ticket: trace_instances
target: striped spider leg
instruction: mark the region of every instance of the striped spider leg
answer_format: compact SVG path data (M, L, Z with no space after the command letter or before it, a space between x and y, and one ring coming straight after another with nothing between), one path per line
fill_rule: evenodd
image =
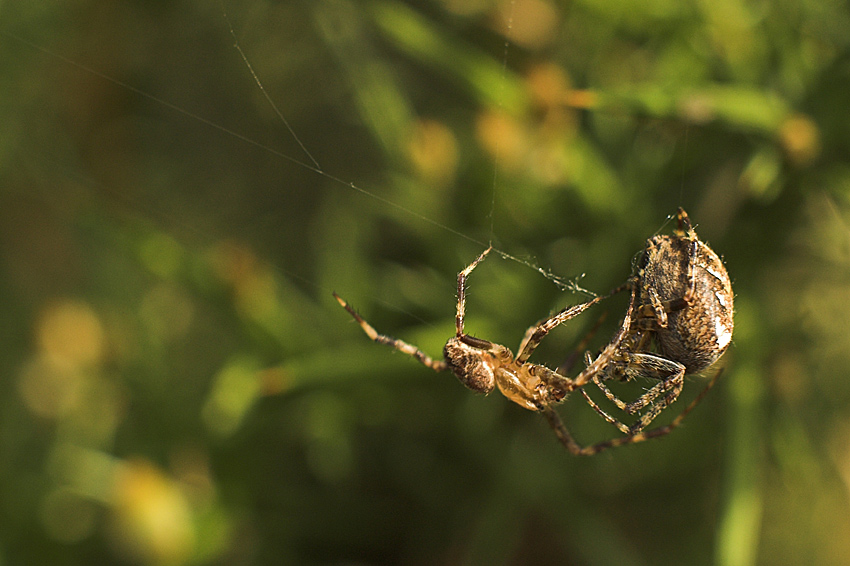
M702 400L719 379L722 369L714 373L709 383L705 387L673 421L666 425L652 429L629 434L625 436L604 441L582 448L573 438L563 424L556 412L550 407L545 408L543 413L561 443L575 455L591 455L596 454L606 449L644 441L665 436L681 425L685 418ZM612 421L589 397L585 396L589 403L607 420Z

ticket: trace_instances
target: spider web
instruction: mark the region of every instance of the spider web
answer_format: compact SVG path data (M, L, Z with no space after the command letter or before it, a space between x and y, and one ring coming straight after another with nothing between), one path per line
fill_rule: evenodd
M496 204L499 186L499 151L495 151L490 208L487 216L490 220L491 241L485 242L381 196L374 192L354 182L348 182L323 169L316 158L299 136L266 88L242 47L235 31L224 0L221 4L223 17L225 21L235 49L244 63L257 87L268 104L302 152L307 161L299 160L289 155L283 154L265 146L263 148L337 183L389 207L394 208L411 217L439 228L453 235L482 247L492 246L495 254L532 269L554 284L562 291L569 291L595 297L596 293L582 287L579 283L584 274L570 278L565 278L542 266L532 259L519 257L493 245L493 237L496 232ZM505 23L505 38L509 37L513 26L516 0L510 0L508 12ZM507 73L507 67L511 44L509 39L504 40L501 64L503 75ZM501 109L503 92L498 92L497 97ZM500 83L500 90L504 89L504 83Z
M109 72L100 70L95 64L89 64L16 34L8 29L0 30L3 35L66 64L167 109L183 115L192 120L225 133L242 143L252 145L275 158L290 162L299 167L376 202L381 206L392 208L411 218L435 227L458 239L474 244L482 249L492 244L498 229L499 219L495 216L501 183L499 175L499 156L494 157L489 209L485 214L490 224L490 240L486 241L382 196L359 182L345 180L320 164L323 156L315 154L304 140L302 135L288 120L285 106L281 107L267 89L259 73L255 70L250 57L243 48L232 23L227 4L223 0L220 5L221 17L233 42L233 46L256 85L257 89L285 129L287 134L297 145L300 155L278 150L268 144L205 117L199 112L189 110L184 106L113 76ZM578 284L584 275L566 278L539 264L534 258L522 257L495 246L493 253L531 269L550 281L560 289L595 296L592 292ZM507 73L508 59L512 49L511 41L505 38L501 59L502 74ZM505 37L509 36L512 27L516 2L511 0L506 21ZM158 217L167 216L168 210L147 210L141 211ZM282 268L283 273L304 280L300 276ZM504 93L496 93L497 99L501 99Z

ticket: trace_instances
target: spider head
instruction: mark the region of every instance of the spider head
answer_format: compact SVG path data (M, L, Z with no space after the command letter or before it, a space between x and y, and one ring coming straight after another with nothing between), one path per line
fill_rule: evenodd
M475 392L487 394L493 390L495 385L495 376L494 368L496 363L489 350L493 347L491 342L466 335L461 335L449 339L444 348L444 358L449 367L463 385Z

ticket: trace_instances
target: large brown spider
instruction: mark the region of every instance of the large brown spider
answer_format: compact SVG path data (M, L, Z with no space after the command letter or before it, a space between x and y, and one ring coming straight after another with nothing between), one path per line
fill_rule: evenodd
M683 387L685 375L702 371L714 364L728 348L733 334L733 296L730 279L721 260L711 248L699 239L686 212L680 207L677 214L677 228L672 236L654 236L647 241L635 274L627 283L610 294L629 288L632 295L628 312L620 332L610 344L617 344L614 353L608 357L600 371L592 374L590 378L616 407L630 415L639 415L632 425L626 425L604 412L582 388L581 393L590 405L604 418L628 436L618 442L667 434L676 427L717 381L721 371L716 372L704 390L670 425L641 433L662 410L678 399ZM655 379L659 382L633 402L627 404L611 392L604 382L612 379L628 381L637 377ZM558 421L544 411L563 444L568 447L573 441L565 430L559 430ZM584 450L580 453L591 453L609 447L607 442ZM588 353L585 358L588 366L594 362ZM584 386L578 376L573 387ZM640 294L640 305L635 305L634 296ZM650 351L654 339L657 352ZM604 350L596 360L606 356Z
M732 329L732 295L728 277L722 263L710 248L698 239L684 211L679 209L679 227L674 236L657 236L648 240L637 274L609 295L566 308L528 329L515 356L507 347L466 334L464 330L466 279L491 250L487 249L474 261L458 274L456 333L445 345L442 360L435 360L411 344L379 333L335 292L334 297L352 316L371 339L404 352L435 371L451 370L464 385L474 391L487 394L497 387L509 399L529 410L541 411L563 445L575 455L591 455L608 448L663 436L675 429L715 383L719 375L718 371L705 389L668 425L647 431L643 430L664 408L677 399L682 388L685 373L706 368L719 358L730 342ZM623 290L630 290L629 307L617 333L594 359L588 354L585 369L573 378L528 360L543 338L552 330L608 296ZM553 407L578 388L593 409L628 436L581 447L571 436ZM637 376L659 379L658 383L633 403L624 403L608 389L604 382L611 379L628 380ZM617 407L631 415L649 407L632 426L626 426L603 411L581 388L590 381L594 382ZM653 337L661 354L648 352ZM635 301L640 293L641 305Z

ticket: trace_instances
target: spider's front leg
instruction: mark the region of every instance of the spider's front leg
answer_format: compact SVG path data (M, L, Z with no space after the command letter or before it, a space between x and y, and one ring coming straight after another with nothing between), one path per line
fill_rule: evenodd
M547 389L547 399L556 402L562 401L569 393L582 387L591 377L603 369L619 347L619 345L631 326L631 312L634 306L635 296L634 285L626 284L611 291L608 295L596 297L584 303L567 307L550 317L529 328L522 339L516 360L516 364L523 366L546 335L559 325L573 318L591 306L625 289L632 289L628 311L616 336L599 357L575 379L571 379L562 374L561 368L554 371L544 366L533 366ZM601 319L580 344L578 348L584 348L591 335L595 332L601 322ZM562 366L565 374L573 364L569 361Z
M645 264L639 272L638 283L642 291L643 299L648 302L639 306L639 317L644 328L666 329L668 325L668 314L686 309L693 304L696 295L697 267L701 254L706 249L712 254L711 250L699 239L686 212L680 207L677 213L677 227L673 237L654 238L648 241L643 260ZM682 275L684 279L684 288L671 296L672 287L681 287L675 278L668 279L664 274L678 258L671 259L671 253L674 257L683 254L686 261ZM662 300L659 294L665 291L668 299ZM651 274L647 279L647 270L651 270Z
M339 303L355 320L370 339L380 344L384 344L402 352L414 358L424 365L438 372L444 371L449 368L444 360L437 360L433 359L417 347L401 340L395 338L380 334L367 322L344 300L334 291L333 295Z
M333 295L339 303L355 320L370 339L380 344L387 345L412 357L424 365L438 372L452 369L457 375L457 370L445 360L435 360L413 345L396 338L380 334L353 309L347 302L334 291ZM460 339L465 336L463 331L466 299L465 287L466 279L477 265L481 262L492 249L492 247L488 247L470 264L458 274L458 299L456 317L456 338ZM483 346L485 350L490 343L486 341L478 341L472 337L467 337L467 341L472 343L466 345L473 348ZM444 349L444 358L448 358L448 353ZM446 345L447 350L452 341Z
M625 285L612 291L608 296L623 289L630 289L630 298L628 307L619 329L609 344L605 346L595 359L588 358L588 362L584 370L572 380L572 384L566 392L581 388L595 377L608 371L610 365L617 357L623 348L623 343L632 331L633 312L635 308L638 287L630 282Z
M456 321L456 337L464 336L464 327L466 296L466 280L475 268L492 250L492 245L486 249L470 264L457 274L457 298Z
M546 335L559 325L573 318L591 306L603 300L607 296L600 296L592 299L592 300L565 308L549 318L542 321L527 330L521 343L516 360L520 364L525 363Z

